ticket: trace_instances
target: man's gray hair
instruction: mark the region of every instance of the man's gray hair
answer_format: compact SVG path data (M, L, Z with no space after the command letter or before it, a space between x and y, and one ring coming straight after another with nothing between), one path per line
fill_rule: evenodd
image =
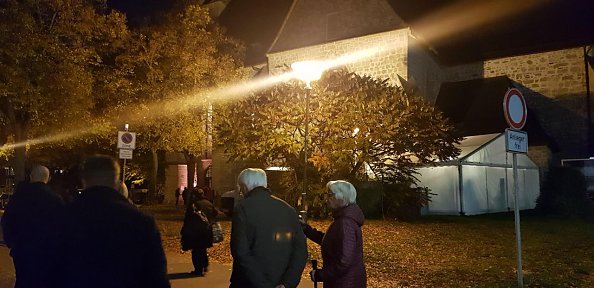
M82 178L86 188L93 186L106 186L118 190L120 167L117 161L112 157L105 155L94 155L86 158L82 167Z
M342 180L337 180L333 181L329 181L326 186L326 187L330 192L334 193L334 197L339 200L342 200L344 206L355 203L357 194L355 187L350 183L346 181Z
M240 173L237 180L238 185L243 189L245 189L244 194L246 194L252 190L257 187L267 187L267 177L265 171L261 169L255 168L247 168Z
M44 166L40 165L35 165L31 171L30 175L30 179L32 183L35 182L39 182L46 183L49 181L50 173L48 168Z

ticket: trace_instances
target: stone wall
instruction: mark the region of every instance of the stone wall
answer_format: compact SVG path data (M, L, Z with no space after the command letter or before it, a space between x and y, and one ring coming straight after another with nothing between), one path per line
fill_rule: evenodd
M409 38L408 55L408 79L409 83L419 89L420 95L427 99L429 102L434 103L437 97L444 76L441 68L440 67L427 50L412 34Z
M307 47L287 51L268 54L269 67L271 75L277 75L285 71L284 67L288 66L292 63L305 60L324 60L335 59L343 55L376 47L387 47L387 50L377 55L345 65L349 71L362 75L368 75L380 79L389 79L392 84L398 84L398 75L407 80L408 64L408 42L410 31L408 28L375 34Z
M558 145L560 150L555 154L551 164L560 166L560 158L578 158L585 157L587 153L585 94L585 75L582 48L574 48L555 51L510 57L444 68L444 82L460 81L506 75L515 82L519 89L524 93L529 109L536 113L541 124L547 133L554 138Z

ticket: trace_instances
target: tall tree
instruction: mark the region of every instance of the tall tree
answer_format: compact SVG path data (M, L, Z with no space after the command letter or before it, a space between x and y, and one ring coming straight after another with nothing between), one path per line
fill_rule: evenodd
M457 155L458 149L453 146L459 139L453 136L453 129L442 115L420 97L406 94L401 88L393 86L384 81L339 70L326 72L320 81L315 82L310 97L310 126L308 168L317 173L318 183L331 179L352 179L364 177L367 173L364 168L371 169L377 178L386 182L415 182L414 169L417 164L446 159ZM294 81L279 84L268 90L255 93L249 97L228 105L222 110L217 123L218 139L231 159L247 159L276 166L283 165L302 172L303 166L305 91L301 82Z
M97 104L98 95L92 93L98 84L94 73L100 68L112 45L126 36L125 18L119 13L107 13L99 8L100 3L96 1L66 0L48 0L44 1L26 0L5 0L0 3L0 116L3 120L15 145L15 179L19 181L25 179L26 141L36 137L50 137L55 134L72 132L92 125L91 111Z
M129 96L137 100L137 116L131 120L139 133L139 147L154 156L151 181L151 193L155 192L157 164L157 150L171 152L183 152L188 163L188 183L192 183L195 164L207 147L207 130L209 103L204 90L217 87L240 77L242 45L226 36L212 20L207 9L198 5L181 5L165 15L156 24L139 28L134 47L127 55L117 58L129 73L127 77L132 88Z

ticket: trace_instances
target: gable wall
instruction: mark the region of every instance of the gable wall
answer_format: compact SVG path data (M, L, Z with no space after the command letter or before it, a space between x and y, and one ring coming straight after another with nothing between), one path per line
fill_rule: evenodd
M547 133L555 139L561 151L551 163L556 166L560 164L560 158L576 158L587 157L586 100L585 74L582 47L562 50L496 59L487 61L443 68L444 82L460 81L506 75L518 85L525 97L529 108L534 110L537 114L540 122Z
M345 65L347 69L352 72L363 75L369 75L376 78L383 79L389 78L392 84L397 84L398 75L407 80L407 55L408 39L410 32L409 28L391 31L338 41L281 52L268 54L269 67L271 75L278 75L285 71L284 65L290 66L290 64L298 61L311 60L324 60L333 59L345 54L360 50L368 49L378 45L389 45L390 49L382 54Z

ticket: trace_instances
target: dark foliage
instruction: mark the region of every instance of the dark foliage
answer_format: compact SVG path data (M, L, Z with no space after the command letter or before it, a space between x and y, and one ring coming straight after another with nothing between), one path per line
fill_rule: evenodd
M540 195L537 201L537 210L544 214L551 214L565 216L592 217L594 214L594 205L588 197L586 193L586 184L584 176L579 171L569 168L553 168L548 173Z

